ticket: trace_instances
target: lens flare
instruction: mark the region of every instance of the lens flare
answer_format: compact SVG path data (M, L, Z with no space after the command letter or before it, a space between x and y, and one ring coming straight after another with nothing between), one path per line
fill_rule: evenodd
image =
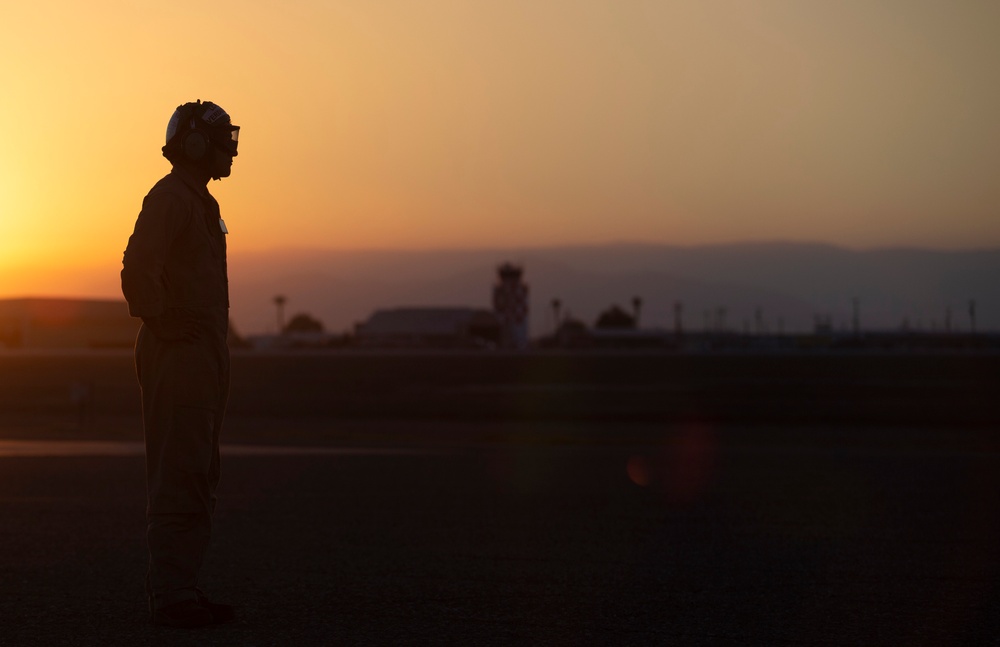
M711 427L701 424L691 424L684 427L677 438L670 445L668 467L664 483L666 494L672 500L678 502L690 502L700 496L709 486L713 478L717 449L714 431Z
M701 497L710 488L715 476L717 457L717 444L714 428L704 424L689 424L669 432L659 445L651 446L647 452L634 454L626 460L625 469L628 479L637 486L651 489L664 497L667 501L677 504L691 503Z
M626 472L631 482L640 487L646 487L650 485L650 468L648 459L640 455L634 455L628 458L626 465Z

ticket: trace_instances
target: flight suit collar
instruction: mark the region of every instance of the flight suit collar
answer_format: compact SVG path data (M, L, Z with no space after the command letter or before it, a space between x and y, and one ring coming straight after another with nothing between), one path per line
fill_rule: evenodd
M222 228L222 221L218 203L209 192L205 183L199 181L198 177L188 169L182 166L175 166L170 173L180 179L202 202L205 207L204 215L205 229L209 237L213 254L225 262L226 254L226 232Z

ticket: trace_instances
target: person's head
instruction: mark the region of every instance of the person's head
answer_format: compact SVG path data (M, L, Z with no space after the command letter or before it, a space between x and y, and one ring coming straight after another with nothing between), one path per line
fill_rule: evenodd
M230 175L233 156L237 156L238 137L240 128L232 124L230 117L221 107L211 102L199 101L178 106L169 120L166 132L166 142L162 149L163 154L173 165L191 168L203 176L219 179Z

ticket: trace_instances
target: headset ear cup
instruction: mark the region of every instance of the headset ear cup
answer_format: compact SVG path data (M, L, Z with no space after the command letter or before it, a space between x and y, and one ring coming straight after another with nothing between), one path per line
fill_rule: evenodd
M188 160L196 162L202 160L205 156L208 150L208 140L201 132L193 131L186 135L184 141L184 153Z

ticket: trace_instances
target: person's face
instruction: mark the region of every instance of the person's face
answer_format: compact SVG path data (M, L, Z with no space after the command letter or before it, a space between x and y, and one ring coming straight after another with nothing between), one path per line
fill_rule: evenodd
M233 156L218 146L213 146L214 150L214 154L212 159L210 172L212 178L219 179L230 176L233 160Z

